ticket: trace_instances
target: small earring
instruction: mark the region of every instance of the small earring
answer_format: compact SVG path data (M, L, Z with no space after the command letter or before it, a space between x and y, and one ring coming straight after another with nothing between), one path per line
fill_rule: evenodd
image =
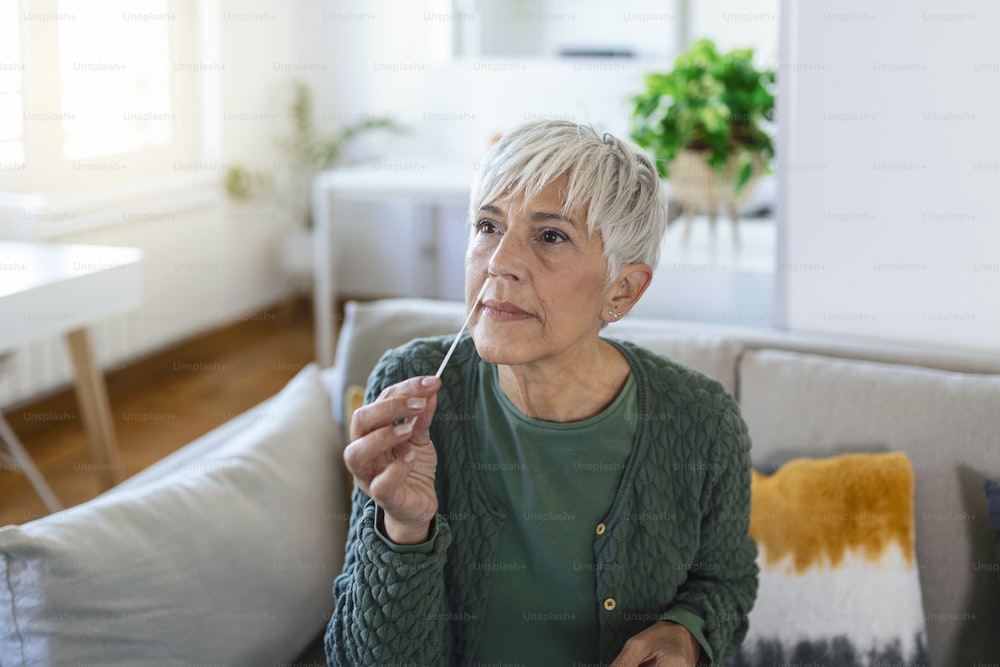
M613 311L609 309L608 312L609 316L616 318L617 318L621 317L621 313L614 311Z

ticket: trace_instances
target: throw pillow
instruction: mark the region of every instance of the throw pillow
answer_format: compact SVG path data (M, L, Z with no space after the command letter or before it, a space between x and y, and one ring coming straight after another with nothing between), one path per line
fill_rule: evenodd
M927 665L924 619L914 548L913 476L908 458L899 452L879 455L857 454L821 460L799 459L787 463L770 476L753 472L750 532L758 544L760 575L757 601L750 614L748 636L728 665L741 667L788 664L826 664L841 667L884 664Z
M0 657L4 667L31 665L109 664L152 665L209 664L231 665L278 664L294 659L322 630L332 606L331 586L342 565L347 516L344 506L338 430L331 419L328 394L321 385L315 365L305 368L279 395L261 406L247 428L220 443L215 449L162 477L115 492L28 524L0 528Z

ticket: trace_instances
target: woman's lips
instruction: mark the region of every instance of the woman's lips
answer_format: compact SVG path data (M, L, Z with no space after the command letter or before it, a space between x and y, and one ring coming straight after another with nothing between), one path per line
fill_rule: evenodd
M534 317L532 314L511 303L486 299L483 302L483 315L491 319L502 321L515 321L529 319Z

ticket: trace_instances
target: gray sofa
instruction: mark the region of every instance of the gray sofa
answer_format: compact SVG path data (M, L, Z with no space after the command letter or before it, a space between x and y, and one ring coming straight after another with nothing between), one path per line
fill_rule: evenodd
M415 337L455 332L465 318L461 303L403 299L349 304L332 369L307 368L279 395L238 417L90 503L20 526L0 529L3 575L0 579L0 666L58 664L63 661L169 665L180 661L240 665L283 663L322 664L321 634L331 608L330 586L342 563L348 508L341 452L344 390L363 383L381 352ZM891 345L687 322L629 318L606 329L606 335L631 339L718 379L739 401L752 435L754 466L775 466L795 457L823 457L846 452L903 451L911 459L915 480L916 554L932 665L988 665L1000 656L1000 579L996 572L995 541L982 488L984 478L1000 478L1000 357L991 354Z

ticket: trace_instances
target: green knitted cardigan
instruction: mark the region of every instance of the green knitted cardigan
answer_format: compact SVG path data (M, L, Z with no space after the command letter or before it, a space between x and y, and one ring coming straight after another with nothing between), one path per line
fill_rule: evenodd
M638 406L636 440L602 531L594 530L595 606L599 611L601 663L611 663L628 639L659 620L674 620L694 630L710 661L721 664L744 638L757 587L756 546L748 534L750 499L750 439L735 401L718 382L629 342L609 340L624 354L636 379ZM439 500L430 553L400 553L390 548L375 532L375 504L355 487L344 568L334 583L335 609L324 638L330 666L420 665L467 665L472 660L487 600L489 570L475 564L492 563L504 515L486 491L474 437L474 407L480 360L468 335L459 344L444 376L430 435L438 453L437 491ZM410 377L435 374L451 338L418 339L384 355L370 377L365 402L374 401L382 389Z

